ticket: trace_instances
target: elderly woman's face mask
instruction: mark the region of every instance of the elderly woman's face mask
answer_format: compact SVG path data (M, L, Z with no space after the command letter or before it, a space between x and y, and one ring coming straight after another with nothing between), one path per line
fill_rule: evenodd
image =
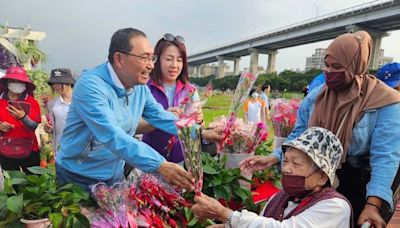
M338 92L343 91L350 87L353 82L352 78L347 78L345 68L340 64L332 57L331 56L327 56L325 60L325 67L324 71L326 83L328 88L333 91Z

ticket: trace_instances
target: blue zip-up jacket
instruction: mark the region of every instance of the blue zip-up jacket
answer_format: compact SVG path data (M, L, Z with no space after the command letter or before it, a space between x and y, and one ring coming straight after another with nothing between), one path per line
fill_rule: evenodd
M392 192L391 187L395 176L399 168L400 158L400 102L375 109L366 110L359 122L354 125L352 139L348 151L348 156L370 156L371 176L370 182L367 185L367 196L377 196L387 202L393 208ZM325 83L312 90L305 98L299 107L297 119L294 129L288 137L287 141L293 140L308 128L308 123L314 109L316 99L321 90L325 85ZM277 148L272 154L280 161L282 161L282 148Z
M83 72L74 88L72 102L67 117L66 124L60 144L60 150L57 155L56 162L58 166L78 175L104 181L123 176L123 169L125 161L131 165L146 172L157 172L161 163L166 160L156 151L146 144L137 140L133 137L141 117L155 127L175 135L177 131L175 124L176 117L164 109L154 98L146 85L138 85L129 91L117 87L113 82L106 62L93 69Z

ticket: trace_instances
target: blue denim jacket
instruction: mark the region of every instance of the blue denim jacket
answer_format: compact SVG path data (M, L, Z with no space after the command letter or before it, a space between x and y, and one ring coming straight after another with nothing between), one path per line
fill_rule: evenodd
M390 204L391 208L393 208L392 192L391 188L394 178L399 167L400 157L400 102L375 109L367 110L363 116L353 129L352 140L348 152L348 156L359 156L370 155L371 179L367 186L367 196L376 196L384 200ZM316 98L324 85L321 85L310 92L303 101L298 111L298 117L294 128L287 140L292 140L298 136L308 128L308 123L314 109ZM282 159L282 148L278 148L272 153L280 162Z

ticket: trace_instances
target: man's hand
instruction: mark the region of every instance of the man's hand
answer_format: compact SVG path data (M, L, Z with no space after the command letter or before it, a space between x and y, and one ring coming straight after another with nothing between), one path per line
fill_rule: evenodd
M7 122L1 122L0 125L0 131L4 132L8 132L10 129L14 128L14 125L10 124Z
M379 212L378 206L382 205L379 203L380 199L376 197L368 197L368 200L371 200L376 206L368 204L365 204L364 208L360 215L358 219L358 225L360 225L365 222L365 221L370 220L375 228L381 228L386 227L386 224L384 220L381 216ZM374 200L371 198L378 199L379 199L379 201Z
M202 130L202 134L201 137L209 142L217 142L223 139L224 138L223 129L217 128L212 128L214 129L210 129L206 130L207 129Z
M24 110L23 109L19 107L20 108L17 108L11 105L9 105L5 108L10 112L10 114L13 116L18 119L22 119L26 114Z
M232 211L232 210L223 206L216 200L201 193L201 195L199 196L195 196L194 200L196 204L193 205L191 209L196 217L200 219L216 219L220 221L225 222Z
M246 174L250 174L256 171L261 171L272 166L273 165L278 163L278 161L276 157L271 155L267 156L261 156L257 156L251 157L244 160L239 163L240 169L242 173Z
M192 191L194 190L194 184L195 180L191 174L185 170L180 166L178 164L166 161L160 165L158 172L169 184L170 184L187 189L187 190Z

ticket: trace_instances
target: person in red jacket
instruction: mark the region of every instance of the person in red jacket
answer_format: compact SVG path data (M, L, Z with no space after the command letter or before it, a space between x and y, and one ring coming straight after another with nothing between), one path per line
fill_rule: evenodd
M40 156L38 143L35 134L35 130L41 121L40 114L40 107L38 103L34 98L33 93L35 86L29 78L25 70L21 67L14 66L7 69L5 76L0 79L0 164L3 169L8 170L16 170L22 167L25 171L27 167L40 165Z

